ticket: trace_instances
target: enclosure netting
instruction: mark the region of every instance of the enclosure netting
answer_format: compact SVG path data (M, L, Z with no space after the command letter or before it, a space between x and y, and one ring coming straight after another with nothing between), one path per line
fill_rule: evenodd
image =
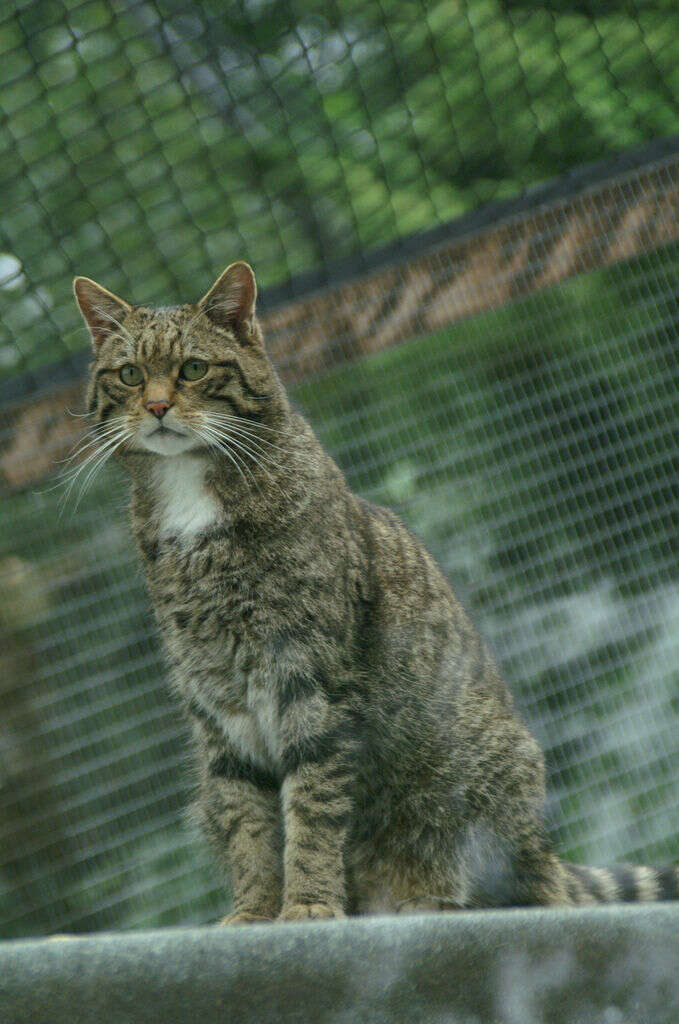
M263 286L262 317L272 354L297 401L358 492L396 508L437 557L501 662L522 712L547 753L550 831L561 854L585 862L666 862L679 859L679 330L679 93L679 13L673 4L534 4L472 0L462 3L310 2L184 3L46 2L6 4L0 17L1 174L4 205L0 262L0 481L0 933L4 936L212 920L229 900L209 856L183 817L193 784L184 725L166 685L166 674L125 512L125 480L110 466L63 509L54 475L81 431L82 378L87 341L69 290L73 273L86 273L134 302L194 300L232 258L249 258Z

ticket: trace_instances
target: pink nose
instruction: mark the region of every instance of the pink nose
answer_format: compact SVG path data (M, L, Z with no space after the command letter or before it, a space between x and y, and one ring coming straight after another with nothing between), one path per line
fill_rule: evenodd
M156 401L146 403L146 409L159 419L163 417L169 408L171 404L166 400Z

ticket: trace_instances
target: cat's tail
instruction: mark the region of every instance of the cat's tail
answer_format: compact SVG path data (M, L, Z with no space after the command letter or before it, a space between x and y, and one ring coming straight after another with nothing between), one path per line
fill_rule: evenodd
M671 900L679 900L679 866L656 868L623 864L605 868L590 867L561 861L569 903L577 904L623 902L651 902Z

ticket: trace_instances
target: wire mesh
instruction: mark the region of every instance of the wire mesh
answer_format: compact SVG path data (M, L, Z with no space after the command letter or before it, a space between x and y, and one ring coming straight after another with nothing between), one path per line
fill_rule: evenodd
M0 15L5 198L0 265L0 356L7 383L0 415L0 477L5 493L0 516L0 930L7 935L206 921L223 912L228 897L202 844L182 816L192 785L184 725L165 685L165 672L125 514L125 481L114 468L101 475L78 505L60 512L54 465L76 438L81 384L63 358L85 349L69 288L72 272L86 273L134 301L194 299L231 258L249 257L264 285L264 320L272 352L294 395L359 492L397 508L436 555L500 659L521 708L546 751L550 775L550 822L560 853L587 862L679 859L678 586L677 573L679 162L675 152L616 171L615 152L678 130L679 15L672 5L544 7L476 0L461 4L247 3L226 14L209 3L66 2L14 4ZM511 216L487 204L604 155L611 160L564 198L533 192ZM477 209L476 227L445 222ZM375 270L372 250L388 242L392 247ZM436 243L411 233L440 227Z
M130 294L142 281L145 300L165 300L168 294L193 294L230 252L250 259L267 287L308 271L323 283L340 257L357 266L374 246L399 240L602 156L679 130L679 11L673 3L530 5L500 0L388 2L384 0L244 0L230 5L172 0L13 0L0 13L0 75L3 219L0 241L0 372L30 371L87 346L86 337L73 313L69 288L74 271L107 279L113 289Z

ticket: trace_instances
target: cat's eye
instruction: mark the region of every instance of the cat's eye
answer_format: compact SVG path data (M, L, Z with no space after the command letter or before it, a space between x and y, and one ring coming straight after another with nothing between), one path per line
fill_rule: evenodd
M180 376L189 381L194 381L200 379L207 373L208 365L205 361L198 359L189 359L184 362L180 371Z
M140 384L143 380L143 374L140 368L133 364L126 364L120 369L119 374L121 381L128 386L135 386Z

